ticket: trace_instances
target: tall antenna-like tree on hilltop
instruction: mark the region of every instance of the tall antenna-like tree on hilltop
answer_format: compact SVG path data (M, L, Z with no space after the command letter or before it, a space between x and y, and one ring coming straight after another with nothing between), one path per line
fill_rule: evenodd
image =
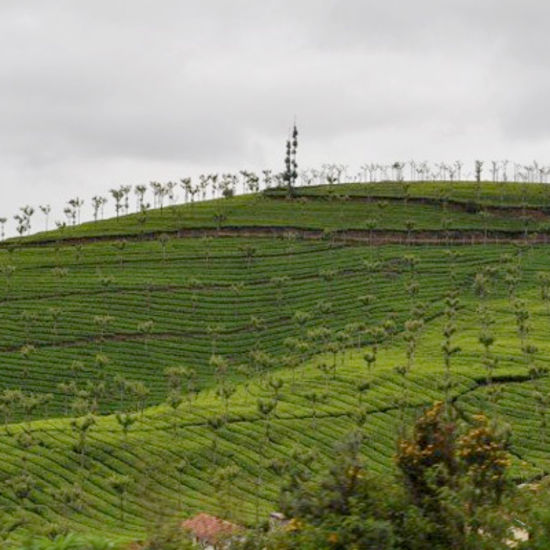
M294 124L291 136L291 138L287 139L286 145L285 166L285 170L283 174L283 180L286 184L289 198L293 196L293 190L297 177L297 169L298 167L296 159L298 142L298 132L296 124Z

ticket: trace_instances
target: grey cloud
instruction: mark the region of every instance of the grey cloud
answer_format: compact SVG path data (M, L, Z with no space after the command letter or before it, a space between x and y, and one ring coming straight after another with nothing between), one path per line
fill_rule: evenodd
M245 167L279 166L283 141L292 118L297 115L302 137L300 165L334 161L357 165L367 161L417 154L427 157L465 158L502 148L502 156L525 155L521 142L529 143L533 153L544 150L547 119L544 102L549 83L545 68L550 55L546 27L550 5L537 0L385 0L268 0L260 3L254 0L97 0L93 2L5 0L0 5L0 182L18 181L17 188L2 184L2 208L13 211L19 204L48 197L44 189L71 194L99 192L117 183L172 177L202 170Z

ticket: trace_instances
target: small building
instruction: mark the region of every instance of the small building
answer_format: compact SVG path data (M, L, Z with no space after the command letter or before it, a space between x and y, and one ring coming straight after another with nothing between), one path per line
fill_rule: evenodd
M225 547L228 539L242 531L242 528L237 525L230 522L205 513L199 513L199 514L182 522L182 527L190 533L197 545L206 550L220 550Z

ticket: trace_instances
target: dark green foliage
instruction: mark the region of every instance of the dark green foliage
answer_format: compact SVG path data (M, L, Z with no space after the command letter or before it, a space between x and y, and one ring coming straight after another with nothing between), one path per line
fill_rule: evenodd
M505 450L507 437L484 418L479 417L472 428L465 428L459 433L455 424L445 419L443 403L437 403L418 420L410 437L400 440L396 460L400 474L394 481L381 479L368 471L361 458L362 445L368 445L360 431L351 432L335 450L333 461L327 472L319 478L298 478L291 474L281 496L281 508L290 520L270 536L252 535L234 548L301 549L348 549L367 550L373 548L384 550L395 549L419 550L425 548L467 550L507 548L510 532L514 493L506 481L508 462ZM540 528L543 532L546 524L542 518Z
M292 197L294 192L295 183L297 178L297 169L298 167L296 158L298 142L298 131L295 123L294 125L291 138L288 139L286 143L286 151L284 165L285 163L285 169L282 175L282 178L286 185L288 197Z

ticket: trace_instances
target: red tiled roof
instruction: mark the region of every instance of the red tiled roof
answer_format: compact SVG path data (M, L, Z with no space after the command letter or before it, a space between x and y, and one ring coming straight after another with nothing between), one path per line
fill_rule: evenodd
M201 513L191 518L182 522L182 526L200 540L205 542L214 543L220 539L221 537L230 535L240 530L239 526L211 515L205 513Z

